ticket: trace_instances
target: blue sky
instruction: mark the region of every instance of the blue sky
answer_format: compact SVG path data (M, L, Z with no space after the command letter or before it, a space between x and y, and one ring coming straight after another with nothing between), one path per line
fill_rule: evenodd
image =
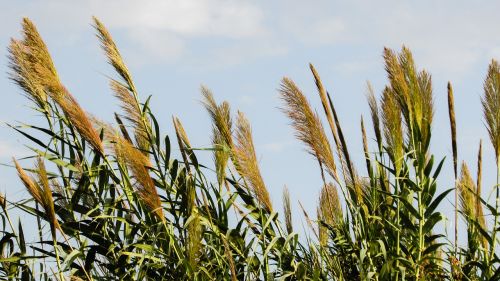
M458 127L459 158L468 162L475 174L475 161L479 139L483 138L485 166L484 193L485 197L494 183L494 155L483 122L480 101L482 86L488 64L492 58L500 59L500 3L486 2L470 4L466 1L267 1L193 0L171 1L149 0L15 1L1 0L0 51L0 89L2 96L0 107L0 121L9 123L38 120L20 91L7 78L7 47L10 37L19 37L21 17L29 17L36 23L50 50L63 81L85 109L103 119L111 121L112 110L119 110L108 88L106 76L115 74L106 63L91 25L91 18L94 14L108 27L128 64L143 98L153 94L152 108L157 114L164 133L172 133L171 115L180 117L193 144L206 148L210 143L210 122L200 103L199 87L202 83L212 89L218 100L228 100L233 108L244 111L252 123L255 141L263 175L270 191L275 207L281 207L281 192L284 185L289 187L293 202L300 200L310 214L314 214L321 181L316 162L304 151L303 147L294 137L288 121L278 108L282 105L276 92L283 75L294 79L317 109L321 108L307 64L311 62L315 65L332 95L348 140L349 148L360 171L364 172L359 124L362 114L370 125L365 96L367 81L371 81L378 95L386 82L381 54L384 46L399 49L403 43L412 49L417 65L432 73L436 109L433 133L432 150L437 157L451 157L451 151L446 101L446 82L451 81L454 86ZM26 155L23 139L3 124L0 128L0 162L8 163L12 155ZM0 167L0 189L13 198L28 196L9 167ZM439 188L443 190L453 186L451 162L447 160ZM298 204L294 204L296 223L303 221L298 210ZM442 210L452 219L451 204ZM369 137L373 139L373 132L368 130ZM209 161L210 155L200 156Z

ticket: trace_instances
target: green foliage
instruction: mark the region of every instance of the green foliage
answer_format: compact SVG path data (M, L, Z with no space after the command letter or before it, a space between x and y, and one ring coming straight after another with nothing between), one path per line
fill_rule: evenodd
M384 56L389 81L379 101L370 91L369 102L377 148L371 153L362 121L363 142L368 176L360 176L352 163L346 140L332 100L314 67L310 64L334 143L333 149L319 117L293 80L284 77L280 90L284 103L284 111L291 119L299 140L306 145L310 154L317 159L324 184L319 201L317 220L313 220L304 212L311 236L300 239L292 226L290 196L284 192L285 211L282 217L272 207L267 189L258 167L249 122L239 111L234 122L228 102L217 103L208 89L202 88L205 106L213 122L213 148L214 168L198 162L196 154L200 153L190 142L179 119L173 118L178 155L169 136L165 136L149 105L151 97L142 102L128 70L110 34L96 18L95 26L105 54L118 76L110 80L111 87L124 112L115 115L116 126L88 116L60 81L47 49L33 24L27 18L23 22L23 39L12 41L10 48L11 77L22 89L46 122L45 127L23 124L11 127L27 139L37 161L32 168L24 169L15 161L20 178L33 198L12 203L1 196L0 276L5 279L38 280L169 280L182 278L188 280L500 280L500 264L497 251L499 223L498 192L496 206L481 198L480 178L474 183L465 165L455 191L460 193L460 212L467 225L467 247L457 249L437 227L446 218L437 210L455 188L438 188L437 183L445 158L432 154L429 148L434 107L430 74L416 69L410 50L405 48L398 54L386 48ZM500 117L492 113L500 102L497 64L492 62L485 87L487 96L483 101L491 141L500 140L496 128ZM15 228L8 213L14 208L30 216L37 222L38 238L25 236L21 222ZM484 217L488 214L494 217L494 224L489 228ZM450 118L454 131L454 110L450 102Z

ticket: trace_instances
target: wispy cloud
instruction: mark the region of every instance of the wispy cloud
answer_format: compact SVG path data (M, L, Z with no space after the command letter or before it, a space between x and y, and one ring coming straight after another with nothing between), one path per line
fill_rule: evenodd
M385 46L398 47L405 43L418 55L419 62L434 70L461 73L490 56L500 54L495 47L500 45L500 36L496 36L499 22L496 12L500 9L500 4L492 2L474 6L464 1L421 1L417 3L386 1L369 2L363 1L318 1L313 3L292 0L271 2L265 1L231 0L150 0L143 1L123 0L89 0L79 1L50 0L46 1L12 1L4 4L0 14L5 24L0 29L0 35L11 35L21 16L32 16L44 33L66 38L62 42L83 43L74 37L81 33L79 29L88 29L91 15L97 15L115 33L120 35L120 43L132 53L141 54L141 63L155 63L175 60L206 61L210 67L228 67L265 57L273 57L300 51L304 47L327 47L332 46L379 48ZM220 44L211 44L215 38Z
M211 0L185 0L181 1L169 0L151 0L147 1L117 0L106 1L92 0L90 3L91 9L96 15L106 19L109 24L116 28L133 29L146 29L163 31L185 36L219 36L235 38L243 38L256 35L262 32L262 14L260 9L249 1L237 1L227 0L223 1Z

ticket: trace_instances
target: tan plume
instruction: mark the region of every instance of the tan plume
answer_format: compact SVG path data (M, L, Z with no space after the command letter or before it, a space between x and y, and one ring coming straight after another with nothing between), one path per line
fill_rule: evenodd
M124 163L131 172L134 177L136 182L135 187L139 197L152 212L162 220L165 220L160 198L153 180L150 175L148 169L151 165L149 159L140 151L133 146L130 142L115 134L114 141L114 146L115 154L119 162Z
M269 211L273 209L268 191L265 185L259 169L257 158L252 136L252 131L249 122L242 112L238 112L238 115L236 123L236 142L233 149L234 156L236 159L235 167L239 174L243 177L260 204Z
M330 144L326 136L321 122L316 112L314 112L304 95L292 80L283 77L280 89L281 98L285 103L285 107L283 110L292 121L292 125L295 129L295 133L297 138L306 144L307 150L310 154L317 158L320 163L326 167L328 173L338 182L339 182L336 165L335 163Z

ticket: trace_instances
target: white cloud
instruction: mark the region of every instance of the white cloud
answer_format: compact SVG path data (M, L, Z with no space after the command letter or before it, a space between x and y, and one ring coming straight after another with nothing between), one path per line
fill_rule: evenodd
M89 24L92 15L96 15L111 29L112 33L120 34L120 46L140 55L142 63L156 63L178 59L210 62L211 67L226 67L265 57L281 56L306 48L337 46L365 48L399 47L405 43L418 55L419 63L433 71L462 73L479 62L499 53L497 48L500 44L497 28L500 22L496 14L500 5L492 2L474 6L462 1L441 1L437 3L429 1L409 2L379 1L375 2L357 1L318 1L314 3L290 0L273 2L241 0L147 0L143 1L125 0L91 0L81 1L50 0L46 1L14 1L4 4L0 14L5 24L0 27L0 36L15 36L14 28L22 16L32 17L39 26L42 33L59 37L61 42L81 43L76 37L85 29L90 32ZM210 48L200 53L198 48Z
M16 30L22 17L27 16L33 19L43 35L55 36L59 38L58 42L73 42L74 45L83 43L74 37L85 33L81 30L90 30L91 17L95 15L110 29L113 34L121 34L128 42L119 41L123 49L133 49L133 53L141 53L141 63L156 63L176 59L188 54L187 49L197 47L191 40L211 40L215 37L225 40L249 40L265 35L266 31L262 21L263 15L260 8L250 1L222 0L147 0L143 1L123 0L111 0L107 1L93 0L75 2L59 0L51 0L42 2L35 1L11 4L6 5L0 15L4 21L8 21L8 27L0 27L0 36L16 36Z
M157 31L153 31L145 29L144 30L138 29L129 29L128 35L134 46L138 46L143 52L132 52L128 57L131 61L128 62L135 65L140 65L146 63L151 63L151 61L143 61L146 56L151 59L154 58L159 62L169 61L180 57L185 53L186 45L185 41L175 34L169 33L165 33L159 36ZM146 51L147 56L144 55Z
M500 21L493 11L499 10L498 4L492 3L477 5L471 5L457 1L453 2L443 1L437 3L425 1L412 3L402 2L383 1L367 5L354 6L339 14L346 22L346 30L354 36L358 46L374 46L378 47L387 46L398 49L403 43L411 48L418 59L418 64L434 72L459 74L463 73L482 60L491 53L493 48L500 45L500 36L495 36Z
M108 24L116 28L133 29L146 29L162 31L187 36L221 36L235 38L243 38L259 34L262 30L261 22L262 16L260 9L248 1L220 0L150 0L146 1L118 0L105 1L93 0L90 3L92 11L99 17L105 18Z
M250 2L227 0L220 1L214 0L189 0L177 1L173 0L125 1L119 0L106 1L92 0L90 3L91 11L107 25L114 30L122 30L135 45L141 48L133 53L141 53L141 58L133 60L145 63L160 62L189 57L188 49L195 47L190 39L203 40L210 40L216 37L221 39L244 40L258 36L264 33L264 27L262 23L262 14L259 8Z

